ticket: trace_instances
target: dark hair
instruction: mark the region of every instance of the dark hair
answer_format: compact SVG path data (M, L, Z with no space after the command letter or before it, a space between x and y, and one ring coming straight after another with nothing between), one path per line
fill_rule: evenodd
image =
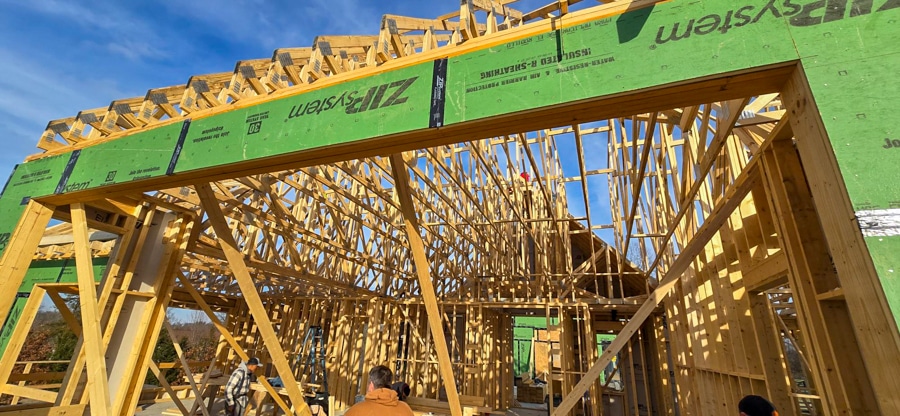
M761 396L753 395L748 395L741 399L738 405L739 411L745 413L749 416L771 416L776 410L774 406L767 400Z
M369 373L369 381L373 384L375 388L386 388L390 386L392 382L393 376L392 372L387 366L380 365L371 369Z

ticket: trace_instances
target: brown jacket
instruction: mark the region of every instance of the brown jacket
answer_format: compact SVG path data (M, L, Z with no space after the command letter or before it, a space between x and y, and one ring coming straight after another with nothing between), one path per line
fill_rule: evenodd
M365 396L365 400L351 407L344 416L414 416L410 406L404 402L399 401L398 397L395 391L387 388L380 388L372 391Z

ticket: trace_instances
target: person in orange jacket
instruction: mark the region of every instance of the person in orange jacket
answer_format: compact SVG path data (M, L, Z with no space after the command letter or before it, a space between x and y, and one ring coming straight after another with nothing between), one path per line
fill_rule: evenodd
M413 416L413 412L407 403L400 401L396 392L390 388L393 377L392 371L386 366L380 365L370 369L366 396L365 400L352 406L344 416Z

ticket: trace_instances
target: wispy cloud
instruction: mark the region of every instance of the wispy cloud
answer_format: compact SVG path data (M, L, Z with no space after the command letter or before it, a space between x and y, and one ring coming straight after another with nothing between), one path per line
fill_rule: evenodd
M161 58L165 56L164 52L148 43L144 42L129 40L118 42L109 42L106 46L109 51L123 56L132 60L139 60L142 58Z
M1 139L5 148L0 160L3 164L20 162L25 155L39 152L35 146L44 128L49 120L74 115L78 110L106 106L115 97L124 96L116 81L106 78L80 79L59 66L49 65L0 48L0 62L4 62L0 69L0 128L4 133Z
M43 18L51 20L69 27L77 27L82 31L81 35L111 52L130 59L159 58L163 56L163 50L153 45L162 41L146 18L121 7L121 2L99 1L88 5L75 2L55 0L38 0L20 1L0 0L0 3L12 9L16 8L38 14Z

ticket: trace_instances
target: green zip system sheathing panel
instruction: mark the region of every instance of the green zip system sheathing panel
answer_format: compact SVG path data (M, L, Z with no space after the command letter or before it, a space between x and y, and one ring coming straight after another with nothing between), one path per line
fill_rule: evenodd
M299 95L229 112L220 116L204 118L192 122L175 169L176 173L270 157L312 148L320 147L402 132L428 128L428 118L433 64L429 62Z

